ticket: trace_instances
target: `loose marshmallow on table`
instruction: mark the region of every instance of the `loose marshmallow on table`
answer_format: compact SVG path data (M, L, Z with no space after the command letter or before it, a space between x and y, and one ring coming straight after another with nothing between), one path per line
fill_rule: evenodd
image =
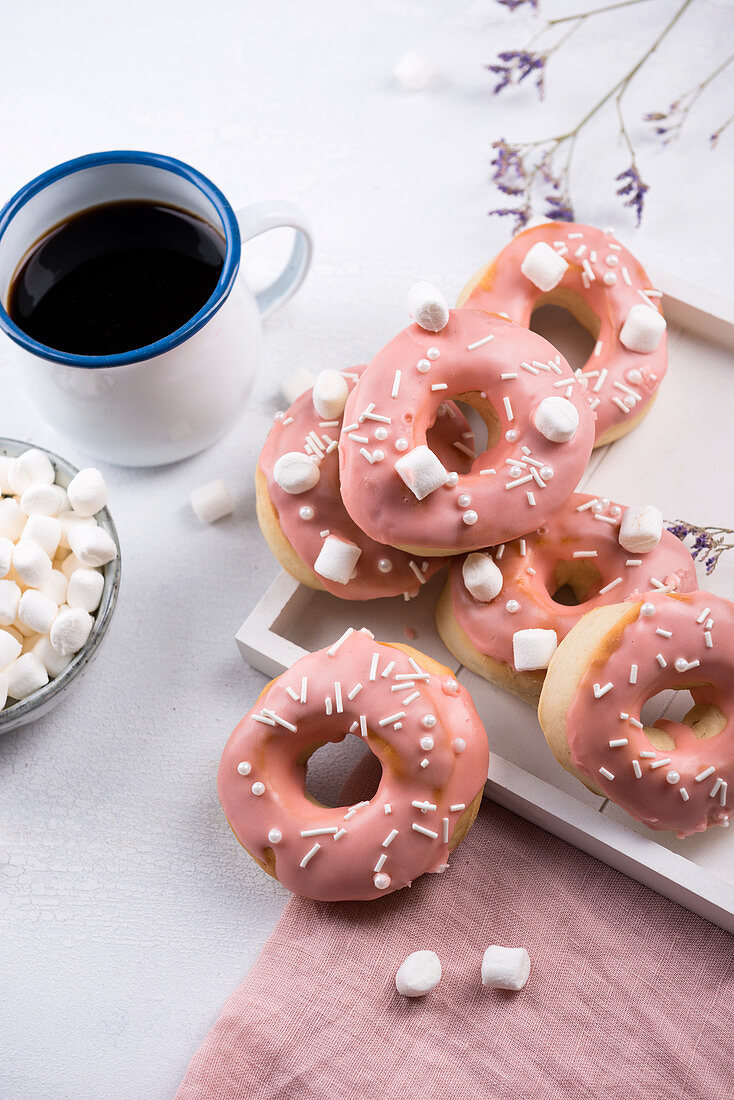
M76 556L85 566L101 566L113 560L117 555L117 549L114 541L107 531L95 524L94 526L71 526L68 536L71 549Z
M536 628L529 628L517 631L513 635L513 661L515 669L519 672L546 669L557 648L558 643L556 631L552 630Z
M303 368L299 368L287 376L281 383L281 392L286 403L289 406L293 404L301 394L312 388L314 383L314 378L310 371Z
M654 306L640 303L631 307L620 332L620 341L629 350L640 353L649 353L655 351L666 328L666 321Z
M545 242L537 242L530 248L521 264L521 272L539 289L544 292L548 292L556 287L561 281L569 266L567 262L549 245Z
M35 588L39 587L49 579L53 568L51 560L42 548L34 541L29 539L25 541L21 539L15 546L13 556L13 567L20 582L25 586Z
M71 574L66 591L66 602L71 607L78 607L90 613L98 608L104 586L104 576L97 570L83 567L76 570Z
M327 421L337 419L342 416L349 392L349 387L346 379L340 372L333 370L324 370L318 374L314 382L312 399L316 413Z
M661 511L652 504L642 506L633 506L626 509L622 517L618 537L619 543L623 549L635 554L651 552L659 543L662 535L663 525L663 516Z
M8 469L8 479L11 490L14 494L21 495L33 485L38 483L52 485L55 481L55 471L47 455L36 449L29 449L12 460Z
M85 468L78 472L69 484L66 491L71 505L74 512L83 517L90 517L96 514L107 504L108 490L102 474L95 468Z
M406 485L419 501L446 483L448 472L436 455L425 445L420 445L405 454L395 462L395 470Z
M435 69L431 62L413 51L407 53L399 60L394 69L393 74L396 80L405 88L411 91L423 91L435 77Z
M489 554L476 552L468 555L462 566L462 575L465 586L472 596L480 602L491 602L500 592L503 585L503 577L502 573Z
M346 585L351 578L358 560L361 555L361 548L352 542L329 535L325 539L313 568L316 573L337 583Z
M534 423L538 432L551 442L561 443L570 441L576 433L579 423L579 414L574 404L565 397L557 396L551 396L543 399L535 412Z
M11 665L5 670L8 680L8 697L17 700L23 699L48 683L49 677L46 668L37 656L32 651L23 654Z
M63 656L75 653L82 648L90 634L94 621L89 613L80 608L63 607L59 611L50 629L49 636L51 644L56 651Z
M398 993L404 996L413 998L422 996L430 992L438 986L442 976L442 969L440 959L435 952L428 950L420 950L409 955L400 966L395 976L395 985Z
M426 331L435 332L443 331L449 319L449 307L444 295L432 284L426 281L419 281L412 286L408 293L407 301L408 313L418 325Z
M313 488L320 482L320 472L318 463L308 456L301 452L287 452L278 458L273 469L273 475L276 482L284 491L292 495L297 495Z
M14 636L5 630L0 630L0 670L4 670L19 657L22 651L22 646Z
M49 632L58 612L58 605L52 598L33 588L29 588L21 596L18 609L17 622L21 627L25 627L36 633L45 634Z
M530 973L530 960L527 950L523 948L508 948L498 945L492 945L487 948L483 956L481 968L482 984L489 987L513 990L518 990L524 988Z
M203 523L213 523L234 511L235 503L229 488L223 480L217 479L194 490L190 494L190 500L191 506L197 518ZM72 541L73 535L73 530L69 536L71 548L77 553ZM83 560L83 554L77 554ZM86 564L95 564L90 561Z

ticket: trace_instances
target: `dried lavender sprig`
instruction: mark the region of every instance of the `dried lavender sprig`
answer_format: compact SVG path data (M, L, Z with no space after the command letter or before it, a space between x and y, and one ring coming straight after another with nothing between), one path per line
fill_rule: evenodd
M728 127L734 120L734 113L712 134L711 134L709 139L711 148L715 148L721 136Z
M665 111L650 112L643 116L645 121L654 124L654 134L662 139L662 144L666 145L678 138L693 106L708 86L734 61L733 53L716 67L712 71L706 78L673 101ZM721 133L727 124L725 123L712 139ZM717 143L712 140L712 146Z
M676 520L668 524L668 530L682 541L692 540L692 544L688 547L694 560L703 564L707 576L713 572L722 554L726 551L734 548L734 541L726 541L726 535L734 536L734 530L720 527L699 527L683 520Z

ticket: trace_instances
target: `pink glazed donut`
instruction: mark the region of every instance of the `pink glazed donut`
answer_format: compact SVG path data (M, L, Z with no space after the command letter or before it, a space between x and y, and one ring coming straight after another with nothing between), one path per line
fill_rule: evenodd
M422 556L450 555L508 541L538 527L564 503L579 481L594 442L594 419L585 390L560 354L543 338L520 325L480 310L449 310L442 330L429 332L414 323L393 339L369 364L348 399L339 447L342 498L355 523L376 540ZM488 446L464 476L448 470L426 444L426 434L440 404L450 397L474 407L488 426ZM378 438L374 426L361 423L359 435L368 437L368 444L355 440L347 425L358 422L367 408L381 416L388 435Z
M330 648L305 656L265 688L252 711L237 725L224 750L217 779L220 802L236 837L260 866L293 892L319 900L369 900L410 885L421 873L445 871L449 855L470 828L479 806L488 769L488 739L468 692L456 682L450 670L410 647L377 643L369 631L349 629ZM382 766L382 778L375 796L354 805L333 808L317 803L304 792L308 757L326 742L340 743L349 734L362 736Z
M620 544L620 524L627 509L607 499L577 492L541 528L527 536L489 551L453 559L447 584L437 606L437 625L442 639L454 656L466 667L536 706L545 676L545 665L517 668L514 640L517 633L535 629L554 633L550 648L561 642L582 616L597 607L619 602L647 591L668 586L677 591L694 591L697 587L695 565L686 545L664 528L656 545L644 552L627 550ZM540 655L546 662L550 654Z
M675 830L681 838L715 825L728 825L734 775L734 604L710 593L698 591L689 593L649 593L641 600L599 608L585 615L561 643L550 665L540 699L538 716L548 742L560 762L594 792L611 799L638 820L655 830ZM653 727L641 724L641 710L646 700L666 689L689 689L695 704L681 722L660 719Z
M660 292L652 288L649 277L634 256L615 240L611 231L574 223L552 222L532 227L516 236L491 263L482 268L463 289L457 304L502 313L527 326L536 307L555 304L568 310L596 341L595 349L581 372L597 417L595 446L606 444L625 434L641 420L649 408L667 368L666 327L659 301Z

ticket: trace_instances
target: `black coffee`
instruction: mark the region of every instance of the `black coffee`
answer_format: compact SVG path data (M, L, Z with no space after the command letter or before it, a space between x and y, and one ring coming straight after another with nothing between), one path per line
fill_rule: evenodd
M174 332L194 316L211 296L223 268L226 249L225 239L206 222L177 207L144 201L124 201L102 205L83 211L52 229L32 247L17 270L10 287L8 309L11 319L28 335L50 348L81 355L105 355L125 352L144 347Z

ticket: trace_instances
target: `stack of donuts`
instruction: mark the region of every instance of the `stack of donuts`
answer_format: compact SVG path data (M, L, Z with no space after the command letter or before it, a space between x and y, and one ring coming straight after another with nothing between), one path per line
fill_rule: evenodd
M256 477L258 520L280 564L302 583L354 601L385 597L413 598L434 573L447 567L447 580L437 606L437 627L448 649L463 665L535 706L548 744L562 765L593 791L613 800L646 825L687 835L728 821L728 787L734 778L734 741L728 723L734 642L734 604L698 589L693 561L683 543L666 530L658 508L575 492L594 448L620 438L646 416L667 370L666 329L659 298L639 262L606 230L557 222L537 224L519 235L467 284L454 310L430 283L415 284L407 301L412 322L365 365L325 371L274 423L260 456ZM475 817L488 766L487 737L469 696L449 671L413 649L376 642L368 631L351 630L326 650L310 655L272 683L233 733L222 759L219 782L221 803L237 837L262 867L297 892L321 899L370 898L401 888L424 871L442 871ZM360 735L382 763L382 781L372 800L336 809L315 804L304 788L307 759L319 746ZM554 346L528 327L535 308L557 304L571 313L596 341L588 362L574 371ZM688 688L696 704L681 722L642 723L644 702L665 688ZM473 430L458 404L471 407L487 427L487 443L478 454Z

